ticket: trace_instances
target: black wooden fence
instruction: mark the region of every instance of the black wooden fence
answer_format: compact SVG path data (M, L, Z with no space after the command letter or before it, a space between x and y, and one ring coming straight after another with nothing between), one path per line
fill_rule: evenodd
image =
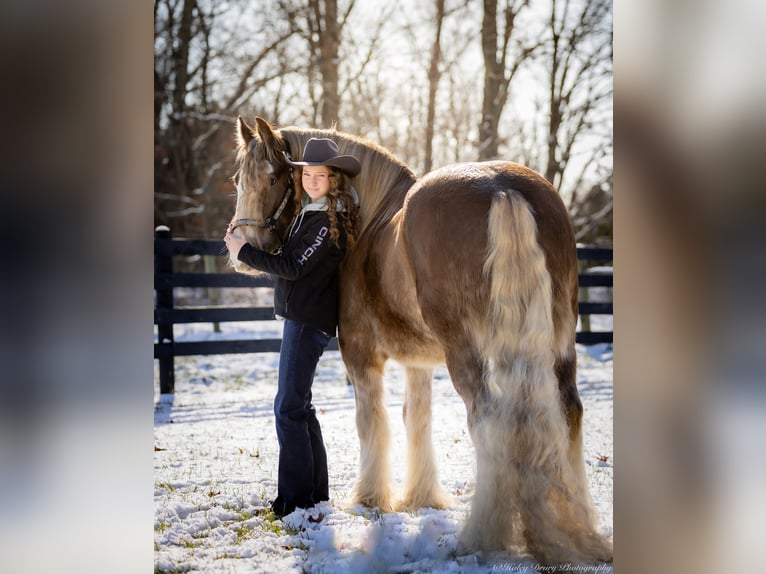
M154 323L157 327L157 340L154 345L154 358L159 360L160 392L174 393L174 357L179 356L271 352L279 352L281 339L208 340L202 341L174 341L174 324L211 323L273 320L273 307L230 307L212 306L175 308L174 288L181 287L220 288L225 287L273 287L274 279L270 276L251 276L233 272L221 273L174 273L173 256L226 256L224 241L172 239L170 230L163 225L155 230L154 250L155 270L154 280L155 298ZM576 334L578 343L590 344L614 341L612 332L591 332L588 319L590 315L610 315L614 312L612 302L588 302L584 295L589 287L613 287L612 272L588 273L584 261L612 264L613 249L595 248L578 248L578 258L582 264L578 282L581 288L581 300L579 307L583 329ZM334 337L327 350L338 350L338 344Z

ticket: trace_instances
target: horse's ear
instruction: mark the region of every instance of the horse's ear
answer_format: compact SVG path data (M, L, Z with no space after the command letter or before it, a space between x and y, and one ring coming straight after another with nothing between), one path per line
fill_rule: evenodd
M277 141L277 137L271 125L266 120L256 116L255 120L257 132L263 142L270 148L274 148Z
M254 139L254 132L252 128L247 124L241 116L238 116L237 121L236 136L237 142L240 147L246 147L250 140Z

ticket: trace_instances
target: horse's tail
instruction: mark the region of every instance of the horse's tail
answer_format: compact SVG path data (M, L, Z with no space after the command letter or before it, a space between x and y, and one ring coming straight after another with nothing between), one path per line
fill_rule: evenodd
M485 340L485 361L490 367L486 407L473 432L477 453L477 485L470 515L460 540L470 548L501 549L523 541L538 559L552 561L585 561L610 559L611 546L596 530L589 496L582 495L568 460L568 431L554 370L556 336L553 317L553 288L544 253L537 239L537 226L530 206L520 194L510 191L494 194L488 218L488 251L483 269L490 286L489 328Z

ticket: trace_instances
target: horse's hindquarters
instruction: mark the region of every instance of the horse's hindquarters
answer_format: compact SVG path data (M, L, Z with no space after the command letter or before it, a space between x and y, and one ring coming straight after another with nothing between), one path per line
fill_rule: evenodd
M499 230L514 232L499 255L500 259L511 257L525 247L524 242L538 246L550 278L556 355L567 356L573 350L577 308L577 264L574 234L565 205L554 188L539 174L512 162L487 162L452 166L435 171L422 179L409 191L403 212L403 229L423 319L438 335L444 346L468 331L478 347L484 346L490 297L490 279L485 266L489 251L489 216L493 198L510 197L532 217L532 225L527 234L519 234L519 222L512 217L498 223Z
M404 212L404 229L423 318L445 347L451 375L468 408L469 422L477 453L477 483L471 511L460 541L469 551L506 549L521 538L540 561L585 561L610 559L611 547L593 527L590 498L582 487L569 455L570 434L562 410L558 377L553 365L559 357L569 356L573 348L576 295L576 251L568 217L558 194L539 176L514 164L494 162L487 164L471 164L440 170L425 178L410 191Z
M459 187L455 184L442 185L429 179L412 188L404 209L403 230L411 262L419 306L424 320L437 334L444 344L454 331L481 320L486 314L487 286L482 274L487 242L487 215L492 197L485 189L472 186Z

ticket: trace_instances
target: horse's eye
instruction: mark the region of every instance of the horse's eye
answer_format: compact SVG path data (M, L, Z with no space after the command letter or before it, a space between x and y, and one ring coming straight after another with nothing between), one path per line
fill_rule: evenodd
M272 187L276 185L277 181L277 178L273 177L271 177L270 180L270 184Z

